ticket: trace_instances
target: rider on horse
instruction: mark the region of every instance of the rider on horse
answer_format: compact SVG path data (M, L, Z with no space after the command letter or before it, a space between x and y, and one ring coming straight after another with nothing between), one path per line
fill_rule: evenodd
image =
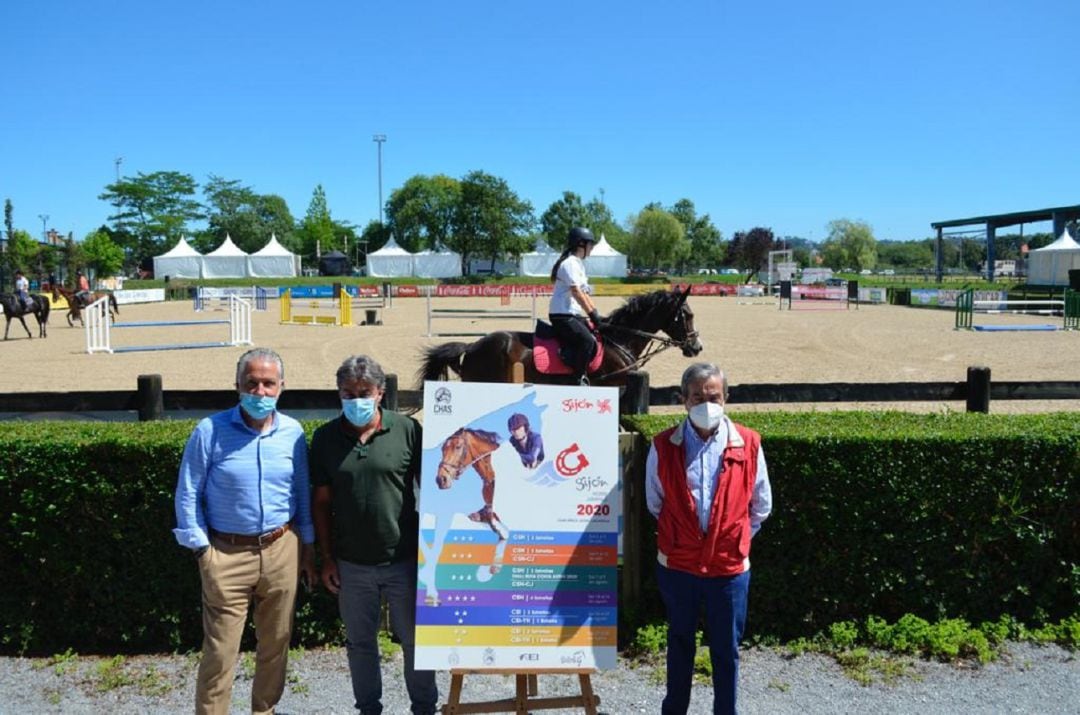
M31 308L31 300L29 294L29 281L24 275L21 270L16 270L14 284L15 293L24 309L29 311Z
M596 353L597 341L589 324L590 319L594 329L600 326L600 316L590 296L591 291L583 260L591 253L596 241L591 231L583 227L573 227L568 234L566 247L552 269L551 278L554 288L549 307L549 317L552 327L561 346L560 354L567 365L573 369L578 382L587 386L588 365Z
M76 272L77 283L76 290L76 298L85 306L91 302L90 287L88 279L81 270Z

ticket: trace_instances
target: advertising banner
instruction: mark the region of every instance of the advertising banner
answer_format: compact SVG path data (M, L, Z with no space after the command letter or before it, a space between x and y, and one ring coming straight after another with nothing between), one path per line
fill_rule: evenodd
M442 284L436 286L433 295L437 297L497 297L507 295L550 295L553 291L553 286L549 284L537 284L533 285L517 284L490 285L482 284L465 284L459 285Z
M416 668L421 669L475 669L614 668L616 663L618 509L618 392L612 388L448 382L426 382L425 387L416 626Z

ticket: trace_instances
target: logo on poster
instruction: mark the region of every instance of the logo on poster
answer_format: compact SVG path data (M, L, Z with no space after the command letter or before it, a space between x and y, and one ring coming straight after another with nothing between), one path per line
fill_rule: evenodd
M573 443L571 446L561 451L557 456L555 462L555 467L558 473L565 477L571 477L576 475L591 464L586 456L582 453L577 443ZM576 454L576 464L570 464L570 457Z
M435 402L433 409L434 414L452 414L452 407L451 403L452 395L450 390L444 387L440 387L436 391L434 396Z

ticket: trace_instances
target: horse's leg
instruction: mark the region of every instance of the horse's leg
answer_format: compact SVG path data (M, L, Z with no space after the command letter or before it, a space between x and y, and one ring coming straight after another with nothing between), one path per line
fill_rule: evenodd
M32 339L32 333L26 323L24 315L17 315L18 318L24 329L27 333L29 339Z
M5 310L6 326L4 340L8 340L8 334L10 329L10 325L12 318Z

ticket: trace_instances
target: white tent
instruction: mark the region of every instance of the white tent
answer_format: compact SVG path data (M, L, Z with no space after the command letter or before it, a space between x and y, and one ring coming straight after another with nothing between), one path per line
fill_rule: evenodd
M201 274L203 256L188 243L185 238L181 237L176 245L169 251L153 258L153 268L155 278L162 279L166 276L170 278L199 278Z
M413 254L413 276L425 278L437 278L454 277L462 275L461 260L461 255L443 247L434 251L429 249Z
M203 256L203 278L226 278L247 277L249 255L232 242L231 237L227 235L225 240L218 248Z
M1028 256L1027 282L1034 285L1059 286L1069 286L1069 269L1080 269L1080 245L1070 235L1066 228L1060 237L1052 243L1042 248L1031 251Z
M391 238L383 247L376 251L367 255L366 260L366 270L368 276L379 277L405 277L413 275L413 254L402 248Z
M539 238L534 251L521 255L519 262L519 274L527 276L550 276L551 271L560 254L558 250L551 247L541 238Z
M589 256L585 261L585 266L587 273L590 277L623 277L627 275L627 259L625 255L618 252L608 243L602 233L600 240L595 246Z
M300 274L300 257L292 253L278 242L274 234L265 246L248 257L248 275L252 277L293 277Z

